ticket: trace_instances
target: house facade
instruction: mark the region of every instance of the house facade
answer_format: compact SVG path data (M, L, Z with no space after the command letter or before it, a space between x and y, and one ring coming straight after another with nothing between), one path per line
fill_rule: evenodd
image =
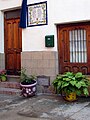
M0 69L6 69L8 72L8 74L12 74L16 75L21 68L21 67L25 67L26 68L28 73L31 74L38 75L36 76L42 75L49 76L51 81L53 80L58 73L62 73L66 71L71 71L76 72L80 71L84 73L85 74L89 74L90 72L90 59L89 55L90 47L90 13L89 15L90 7L90 1L88 0L62 0L49 0L45 1L39 0L27 0L28 10L27 15L26 28L23 28L25 29L19 27L21 10L22 0L0 0L0 29L1 27L0 34ZM45 2L45 12L42 7L41 7ZM43 18L43 14L45 13L45 20L44 22ZM41 21L39 20L43 20L43 24L39 22ZM34 9L30 12L31 8L33 8ZM31 21L30 22L31 16L33 20ZM35 21L35 23L31 22Z

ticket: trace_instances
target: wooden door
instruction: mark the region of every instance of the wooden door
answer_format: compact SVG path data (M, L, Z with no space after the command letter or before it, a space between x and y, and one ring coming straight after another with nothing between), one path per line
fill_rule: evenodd
M13 18L11 19L5 19L5 31L4 29L5 33L5 66L8 74L12 74L14 75L18 74L18 70L19 72L21 68L21 59L22 43L22 31L20 27L19 29L19 23L20 19L18 18Z
M59 72L62 73L69 71L71 71L75 73L78 72L82 72L84 74L90 74L90 27L89 23L81 23L83 24L79 24L63 25L58 25L58 42L59 58Z

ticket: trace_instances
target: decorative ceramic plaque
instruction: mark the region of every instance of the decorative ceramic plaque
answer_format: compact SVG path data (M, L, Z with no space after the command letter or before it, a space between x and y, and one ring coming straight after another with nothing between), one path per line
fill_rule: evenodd
M33 4L28 5L27 8L27 15L28 13L27 18L27 24L28 28L30 26L42 25L46 25L47 23L47 2L45 1L46 2L41 2Z

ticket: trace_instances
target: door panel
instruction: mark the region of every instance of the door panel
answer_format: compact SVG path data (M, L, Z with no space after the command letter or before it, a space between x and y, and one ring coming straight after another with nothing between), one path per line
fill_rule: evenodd
M19 23L20 19L19 18L16 18L12 19L5 19L5 55L6 69L8 72L8 74L14 74L14 75L18 74L18 70L19 72L21 68L21 59L22 43L22 31L20 27L19 29Z
M72 25L60 26L60 25L56 28L58 28L58 41L59 57L59 69L60 73L65 73L63 72L71 71L75 73L78 72L82 72L84 74L90 74L90 25L86 24L78 24L80 25L76 24L78 25L74 25L70 26Z

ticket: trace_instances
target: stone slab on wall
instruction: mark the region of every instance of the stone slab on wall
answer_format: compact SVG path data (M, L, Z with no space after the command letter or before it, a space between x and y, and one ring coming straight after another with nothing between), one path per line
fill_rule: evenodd
M25 68L26 68L28 74L32 74L38 76L38 75L42 75L49 76L50 78L50 82L52 82L52 81L58 73L58 53L55 51L38 51L34 52L32 51L30 52L22 52L21 57L21 66Z
M0 53L0 69L5 69L5 57L4 53Z

